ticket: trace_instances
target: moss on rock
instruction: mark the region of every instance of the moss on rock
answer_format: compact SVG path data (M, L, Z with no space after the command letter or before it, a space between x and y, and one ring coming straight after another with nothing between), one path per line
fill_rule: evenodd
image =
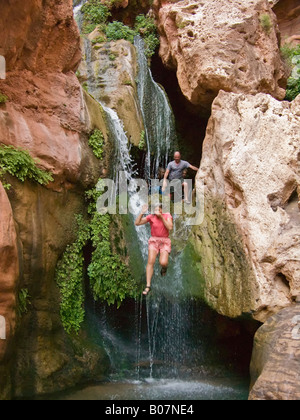
M192 241L196 254L201 256L201 266L203 277L205 281L204 292L204 297L207 303L220 314L234 318L251 313L253 294L252 288L255 283L253 277L254 275L245 254L242 239L230 215L222 202L212 197L206 199L205 214L205 218L203 224L194 228Z

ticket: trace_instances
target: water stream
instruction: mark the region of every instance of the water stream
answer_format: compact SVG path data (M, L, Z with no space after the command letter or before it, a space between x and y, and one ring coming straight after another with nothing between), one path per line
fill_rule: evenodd
M193 271L193 260L186 260L187 256L185 245L191 230L182 219L177 218L174 239L175 246L170 259L170 266L166 277L160 277L160 267L156 265L151 296L144 299L140 294L134 302L128 300L120 310L96 305L91 317L96 324L114 371L110 383L89 388L66 395L64 399L245 399L247 394L245 383L207 378L207 372L212 372L211 365L217 364L217 352L212 351L210 337L214 335L213 326L209 326L205 317L206 311L192 295L189 285ZM167 97L163 89L154 81L144 53L144 43L139 37L135 40L138 56L139 71L137 80L139 103L145 126L145 138L147 145L145 174L147 178L156 175L160 166L166 166L176 143L176 132L173 114ZM142 208L134 187L137 170L130 153L130 145L122 122L115 111L103 105L100 97L95 97L103 107L115 146L114 179L117 180L119 171L125 172L128 183L132 182L133 187L129 192L133 202L134 212L131 218L133 239L129 245L129 253L140 256L135 263L144 269L147 263L149 231L149 226L134 227L134 219ZM94 71L91 67L91 43L85 39L85 50L88 78L88 87L95 96L97 82L93 78ZM227 375L225 367L220 376ZM218 365L219 376L221 370Z
M147 143L146 176L151 177L150 175L157 176L158 169L161 165L165 169L169 161L170 152L174 151L174 147L176 143L176 132L174 116L166 94L162 87L154 81L145 53L144 40L140 37L135 37L135 46L137 51L138 63L138 72L137 83L140 106L143 117L145 129L145 139Z

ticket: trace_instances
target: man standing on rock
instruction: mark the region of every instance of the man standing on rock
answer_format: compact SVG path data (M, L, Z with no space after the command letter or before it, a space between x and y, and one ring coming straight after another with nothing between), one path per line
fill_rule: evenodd
M184 176L183 174L187 169L191 169L197 172L200 169L194 166L189 163L181 159L181 152L175 152L174 157L174 162L169 163L164 177L163 192L165 192L167 185L167 180L169 177L169 181L180 180L182 184L184 191L184 200L186 204L191 204L189 196L190 195L188 183L184 180Z

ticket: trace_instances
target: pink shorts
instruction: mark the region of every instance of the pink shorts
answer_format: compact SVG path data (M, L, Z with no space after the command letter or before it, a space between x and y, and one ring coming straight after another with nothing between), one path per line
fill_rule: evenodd
M170 255L172 246L171 245L171 239L169 238L155 237L151 237L149 241L149 250L152 249L156 251L157 253L164 252L168 252Z

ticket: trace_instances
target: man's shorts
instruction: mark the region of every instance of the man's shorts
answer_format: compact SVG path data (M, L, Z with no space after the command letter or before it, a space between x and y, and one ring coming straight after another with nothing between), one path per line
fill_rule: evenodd
M155 237L151 237L149 241L149 250L155 250L157 253L158 254L161 252L168 252L170 255L172 246L171 245L171 239L169 238Z

